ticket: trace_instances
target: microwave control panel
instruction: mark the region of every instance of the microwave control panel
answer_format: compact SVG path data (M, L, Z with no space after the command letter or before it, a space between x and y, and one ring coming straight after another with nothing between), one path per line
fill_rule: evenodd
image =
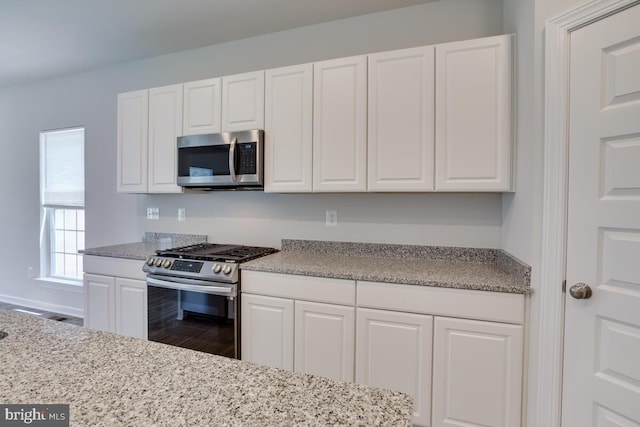
M249 143L242 143L238 144L240 149L239 152L239 167L238 174L244 174L248 175L257 173L256 170L257 166L256 161L256 143L253 142Z

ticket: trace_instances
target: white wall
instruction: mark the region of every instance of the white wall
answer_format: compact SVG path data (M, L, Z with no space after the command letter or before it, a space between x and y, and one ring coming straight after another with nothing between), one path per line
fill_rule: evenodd
M40 282L27 278L27 266L39 267L38 135L41 130L81 125L86 127L86 176L87 246L97 246L136 241L144 231L190 232L209 234L211 240L278 246L281 238L304 238L467 246L501 247L501 195L435 194L284 195L257 193L225 193L161 196L116 194L116 93L221 75L371 52L493 35L502 33L502 0L444 0L423 5L290 30L134 62L75 75L0 90L0 139L3 149L0 165L0 190L4 201L0 219L5 226L0 261L3 277L0 281L0 298L78 309L82 306L81 295L40 286ZM324 209L337 209L339 227L331 230L324 226ZM161 221L151 223L144 218L147 205L161 208ZM187 223L178 223L175 218L178 206L187 208Z
M541 381L542 370L539 359L540 344L545 332L540 326L541 321L540 314L541 309L540 292L543 287L561 285L556 283L541 283L540 278L542 223L543 207L544 103L544 30L546 21L589 2L585 0L504 0L504 31L517 33L517 122L516 193L503 195L502 248L523 260L532 266L532 282L533 292L531 296L528 349L528 378L526 426L547 427L548 414L540 413L538 398L550 394L552 390L537 390L541 383L548 385L548 381Z

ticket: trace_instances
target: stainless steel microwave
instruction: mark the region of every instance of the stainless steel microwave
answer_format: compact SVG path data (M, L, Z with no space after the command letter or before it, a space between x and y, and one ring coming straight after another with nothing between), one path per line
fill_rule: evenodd
M178 171L177 184L184 187L210 189L263 189L264 149L264 130L252 130L248 131L211 134L182 136L177 138L178 162Z

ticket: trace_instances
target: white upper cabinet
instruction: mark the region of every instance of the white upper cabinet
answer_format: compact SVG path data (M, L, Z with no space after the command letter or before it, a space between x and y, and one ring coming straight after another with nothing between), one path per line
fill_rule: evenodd
M118 105L117 114L117 192L124 192L143 193L147 191L148 128L148 89L118 94L117 100Z
M367 56L357 56L314 63L313 120L313 192L366 191L367 97Z
M259 71L222 77L222 124L221 128L223 132L234 131L241 131L257 129L264 129L264 71Z
M368 60L368 191L433 191L434 157L434 46L392 51L369 55Z
M184 105L182 129L183 129L183 135L218 133L221 131L221 78L213 78L211 79L201 80L184 83Z
M176 184L177 174L177 137L182 135L183 95L183 84L161 87L149 89L149 133L148 166L149 177L147 189L149 193L181 193L183 189Z
M117 145L117 191L129 193L180 193L183 189L176 184L177 174L177 151L176 140L182 133L183 85L179 84L118 94Z
M312 132L313 110L313 64L266 70L265 122L265 192L312 192Z
M436 191L507 191L511 190L512 135L512 35L499 36L444 44L436 46Z

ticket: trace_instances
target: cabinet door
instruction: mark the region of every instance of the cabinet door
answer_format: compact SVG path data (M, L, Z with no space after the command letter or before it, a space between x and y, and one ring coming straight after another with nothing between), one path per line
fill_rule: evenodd
M313 98L314 102L313 139L313 192L366 191L366 148L367 138L366 134L367 118L367 83L366 56L358 56L314 63L314 89Z
M434 336L433 410L433 426L496 426L509 427L521 425L521 401L523 344L522 326L470 320L437 317L435 321Z
M511 186L512 104L512 60L511 35L506 35L438 45L436 49L436 190L445 191L509 191Z
M354 378L355 309L350 307L301 301L295 301L295 346L294 350L295 358L295 371L312 374L334 379L353 382Z
M176 184L177 174L177 137L182 135L183 85L179 84L149 89L149 137L148 160L149 175L148 188L148 193L181 193L183 189Z
M148 89L118 94L117 101L117 192L143 193L147 191L147 183L148 171L147 167L148 149Z
M294 309L294 301L290 299L267 297L248 294L242 294L241 301L241 356L242 360L288 370L293 370Z
M116 300L116 332L120 334L137 338L147 339L147 287L145 281L135 280L129 279L115 278Z
M264 129L264 71L260 71L229 76L222 77L222 131L240 131L258 129Z
M217 133L221 131L221 78L212 78L203 80L184 83L183 135L187 135Z
M112 277L89 274L84 274L84 326L92 328L111 332L115 332L116 328L115 321L115 279Z
M369 55L368 60L368 170L367 191L433 191L434 156L434 46L428 46Z
M428 426L430 421L431 391L432 330L433 324L433 316L397 312L357 308L356 383L389 389L406 393L414 398L414 408L413 419L414 425Z
M304 65L275 69L266 71L265 141L265 192L312 192L312 126L313 64Z

